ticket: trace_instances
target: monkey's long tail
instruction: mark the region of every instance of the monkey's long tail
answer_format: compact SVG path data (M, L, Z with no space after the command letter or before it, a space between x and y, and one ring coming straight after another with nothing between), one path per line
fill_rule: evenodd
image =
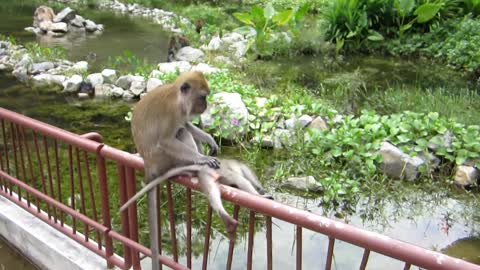
M146 193L150 190L164 181L169 179L175 176L184 175L192 176L192 173L198 173L201 169L205 168L205 165L190 165L186 166L174 168L168 171L164 174L158 177L151 181L132 197L123 205L120 208L120 212L121 212L127 209L129 205L136 201L139 197Z

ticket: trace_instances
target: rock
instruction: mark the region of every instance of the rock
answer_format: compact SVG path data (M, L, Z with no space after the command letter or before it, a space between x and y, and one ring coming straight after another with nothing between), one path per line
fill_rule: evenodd
M0 71L3 71L8 69L8 67L4 64L0 64Z
M72 9L70 7L66 7L54 17L53 22L65 22L65 23L69 22L74 19L75 19L76 12Z
M221 92L213 95L212 101L206 111L201 116L201 123L203 127L210 127L214 124L211 119L213 114L213 110L217 110L220 109L220 114L223 120L223 124L219 128L227 131L224 138L229 139L233 139L238 136L244 136L248 131L248 119L249 113L244 103L241 98L240 94L234 93Z
M213 67L205 63L199 63L191 68L191 70L197 71L201 72L205 74L216 73L221 71L219 68Z
M313 118L307 115L303 115L299 118L293 117L285 121L286 128L290 130L294 130L296 128L303 128L306 126L311 123Z
M60 37L65 35L67 33L63 32L58 32L48 31L47 34L47 36L54 37Z
M313 120L313 118L311 116L307 115L303 115L299 118L298 119L297 124L301 126L302 128L305 127L310 124Z
M87 76L85 82L90 83L94 88L98 85L100 85L104 83L104 78L102 74L100 73L94 73Z
M230 32L232 33L227 33L220 39L224 42L228 44L232 44L238 42L243 41L244 39L243 35L240 34L235 32Z
M43 21L39 23L39 27L38 27L41 31L41 33L45 33L49 31L52 24L52 22L50 21Z
M117 97L122 97L126 91L123 89L119 87L113 87L113 89L111 91L112 96Z
M332 121L336 124L342 123L344 118L344 116L340 114L335 115L332 119Z
M64 75L55 75L44 73L45 74L40 74L32 77L32 84L37 87L42 87L52 85L57 85L62 86L64 81L67 79Z
M76 71L81 73L86 72L87 72L88 68L88 62L84 61L80 61L76 63L72 66L72 69Z
M480 172L475 167L471 166L460 165L456 167L456 172L454 178L454 183L459 186L462 187L469 187L475 185L477 185L479 180L480 180Z
M439 168L441 161L437 156L429 152L425 153L426 152L420 152L416 154L418 155L417 156L423 160L428 166L429 171L433 171Z
M21 68L19 67L26 69L24 70L29 70L32 63L32 60L28 54L24 54L21 59L15 65L15 69Z
M428 147L430 150L435 152L437 150L442 147L449 148L452 146L452 139L453 135L451 131L449 130L448 130L442 135L437 135L431 139L428 145Z
M49 31L51 31L57 33L64 33L68 32L68 27L66 23L62 22L57 22L59 23L52 23L49 29Z
M241 41L231 44L229 48L233 51L233 56L237 58L237 59L242 57L246 54L247 50L247 41L245 40L243 41Z
M39 63L35 63L31 65L31 67L30 71L32 74L36 74L47 71L54 68L55 67L53 63L51 62L43 62Z
M25 30L25 31L36 34L37 35L42 33L42 30L40 28L36 27L27 27L23 29Z
M103 32L104 30L104 25L102 24L97 24L97 27L96 32Z
M78 96L80 99L85 99L89 98L89 94L88 93L84 93L80 92L79 91Z
M27 68L22 66L15 68L12 73L12 75L16 77L20 82L27 82L29 78L28 74L27 73Z
M111 96L113 95L112 90L115 86L111 84L98 84L94 86L94 96L97 97L102 97ZM100 74L101 75L100 73L96 73L96 74ZM122 89L122 93L123 95L123 91ZM103 81L103 76L102 79Z
M79 15L75 15L75 18L72 20L70 22L71 25L79 28L83 28L85 25L85 19L81 16Z
M230 58L222 55L221 55L214 57L214 61L218 63L221 63L227 66L234 66L234 64Z
M88 82L81 82L79 89L79 94L87 94L89 96L93 96L94 94L94 88L92 84Z
M111 69L104 69L101 74L102 74L104 82L107 83L114 83L117 79L117 75L115 70Z
M222 38L221 40L218 36L216 36L212 38L212 39L206 47L207 50L215 51L220 50L223 44Z
M130 89L131 84L133 80L133 76L129 74L130 75L126 75L119 77L115 83L115 85L125 90Z
M154 89L159 86L163 85L164 84L160 79L154 78L149 78L147 82L146 89L147 93L148 92Z
M97 30L97 26L93 21L89 20L85 20L85 27L87 31L92 32L93 32Z
M152 71L149 76L151 78L159 78L164 74L158 70L152 70Z
M200 62L204 57L204 53L202 50L188 46L179 49L175 55L175 59L181 61L196 62Z
M135 98L135 94L129 91L124 91L122 98L123 99L128 101L133 99Z
M8 42L4 41L0 41L0 48L4 49L8 49L10 45Z
M290 130L284 129L275 129L273 133L273 145L275 149L279 149L285 146L287 147L293 145L295 141L295 137L294 133Z
M74 75L64 82L63 83L64 88L64 92L71 93L73 93L79 91L80 86L83 81L82 77L79 75Z
M392 178L401 179L405 179L409 181L413 181L417 179L419 174L419 167L425 163L421 158L417 157L411 157L393 145L387 142L383 142L379 151L383 158L382 166L385 174Z
M190 70L192 66L191 66L189 62L185 61L174 61L176 62L171 62L159 63L158 66L158 70L163 73L173 73L178 71L178 72L182 73Z
M264 97L257 97L256 96L255 101L256 106L261 108L265 107L265 106L268 101L268 99Z
M328 126L324 119L323 118L319 116L320 117L316 117L308 126L309 128L321 130L328 130Z
M146 85L145 78L142 76L134 76L129 90L134 96L138 96L145 91Z
M322 190L322 188L321 184L317 182L315 178L312 176L308 176L304 177L292 177L285 180L280 186L283 188L294 189L292 190L302 191L309 192L307 191L318 192Z

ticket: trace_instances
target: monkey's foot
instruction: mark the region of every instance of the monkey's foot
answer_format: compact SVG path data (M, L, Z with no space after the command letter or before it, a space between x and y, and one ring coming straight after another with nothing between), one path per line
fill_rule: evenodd
M233 218L229 216L226 216L222 218L222 219L225 225L228 236L231 241L235 241L236 233L236 229L238 225L238 221Z

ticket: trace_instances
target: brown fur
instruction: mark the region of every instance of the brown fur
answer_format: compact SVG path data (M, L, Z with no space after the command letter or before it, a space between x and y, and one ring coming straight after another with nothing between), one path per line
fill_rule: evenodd
M191 116L203 113L207 106L206 98L210 91L207 82L201 72L187 72L180 75L174 83L160 86L150 92L137 103L133 111L131 126L134 143L145 164L145 182L148 183L157 177L164 174L170 169L180 166L198 164L218 168L220 162L215 158L203 155L177 138L177 134L183 129L190 129L194 137L201 142L207 142L215 152L219 149L212 137L189 123ZM159 250L158 241L158 224L157 193L155 188L148 193L148 216L150 228L150 240L152 255L152 269L159 270L159 264L157 256Z
M39 27L39 24L43 21L53 21L55 14L52 8L51 8L47 6L40 6L35 10L33 18L33 26L35 27Z

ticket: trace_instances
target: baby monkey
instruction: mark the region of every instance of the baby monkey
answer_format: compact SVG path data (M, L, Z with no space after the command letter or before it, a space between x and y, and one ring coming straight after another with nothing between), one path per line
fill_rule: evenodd
M267 194L259 182L257 177L249 167L242 163L236 160L226 159L220 159L220 168L216 170L204 165L193 165L180 167L171 169L166 173L150 182L126 202L120 209L120 211L126 210L128 206L135 202L138 198L166 180L181 175L193 177L197 177L201 189L207 197L211 206L220 217L226 228L230 240L235 241L235 233L238 222L230 216L223 206L220 190L218 184L222 184L234 187L252 194L271 199L273 199L272 195Z

